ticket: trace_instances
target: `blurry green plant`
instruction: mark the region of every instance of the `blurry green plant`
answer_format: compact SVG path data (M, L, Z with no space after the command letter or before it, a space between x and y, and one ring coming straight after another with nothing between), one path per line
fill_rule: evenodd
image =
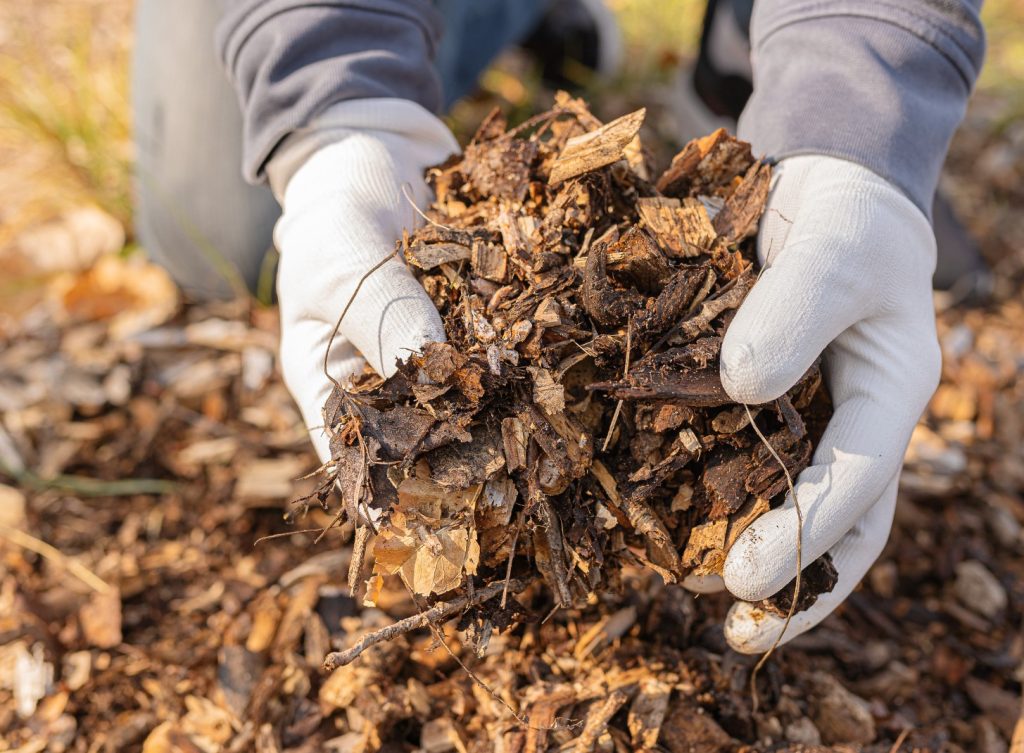
M990 94L1003 100L1002 115L994 125L996 129L1001 129L1010 123L1024 118L1024 3L1019 0L987 0L982 8L982 17L985 25L988 43L986 61L978 83L978 90L984 94Z
M17 218L5 217L5 231L46 219L73 203L94 202L129 227L131 214L131 136L128 85L131 49L130 2L65 2L14 3L3 0L4 40L0 47L0 149L16 157L7 168L20 174L5 176L8 190L14 180L22 187Z
M707 0L607 0L609 7L616 13L623 36L624 46L624 75L631 79L663 78L681 61L696 55L705 8Z

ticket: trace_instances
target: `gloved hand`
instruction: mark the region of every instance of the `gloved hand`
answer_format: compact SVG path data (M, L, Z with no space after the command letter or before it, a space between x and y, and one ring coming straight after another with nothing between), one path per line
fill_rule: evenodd
M268 177L284 211L275 229L275 242L281 254L277 283L281 320L281 363L285 383L297 401L321 460L330 458L328 440L323 428L322 408L333 386L323 372L324 356L335 325L363 275L394 250L405 228L411 231L420 220L409 199L424 207L429 194L423 176L424 170L458 151L457 142L440 120L415 103L394 99L368 99L339 103L326 110L306 128L294 133L278 148L268 167ZM340 383L363 368L362 354L377 372L387 377L394 373L396 360L420 350L426 342L446 339L437 309L398 256L367 277L346 316L331 348L328 370Z
M892 521L902 460L913 429L938 383L940 363L931 292L931 279L935 264L935 240L928 220L910 200L884 179L853 162L813 154L783 159L776 170L757 248L764 272L727 330L721 354L721 378L732 399L750 404L770 402L790 388L824 350L824 376L834 402L834 414L809 466L795 482L803 518L802 561L804 568L828 550L840 577L837 586L804 612L796 613L783 638L789 640L813 627L839 605L862 578L885 546ZM782 631L783 621L744 602L764 599L788 585L795 575L797 517L790 497L783 506L762 516L743 533L727 555L723 584L739 599L728 615L725 632L731 647L746 654L766 651Z

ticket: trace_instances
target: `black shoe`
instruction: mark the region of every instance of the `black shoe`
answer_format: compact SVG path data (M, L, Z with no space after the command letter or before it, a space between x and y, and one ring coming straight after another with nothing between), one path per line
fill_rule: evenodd
M552 0L548 10L536 28L520 46L534 55L540 65L543 83L551 89L579 89L596 76L608 76L614 74L620 65L622 54L621 36L614 15L602 0Z
M704 17L698 57L692 75L693 88L704 104L715 116L736 122L752 92L750 60L749 23L752 4L749 0L709 0Z
M950 303L980 304L988 300L993 290L993 276L975 241L956 215L948 200L939 190L933 203L932 222L937 244L937 262L933 280L933 289L946 293Z

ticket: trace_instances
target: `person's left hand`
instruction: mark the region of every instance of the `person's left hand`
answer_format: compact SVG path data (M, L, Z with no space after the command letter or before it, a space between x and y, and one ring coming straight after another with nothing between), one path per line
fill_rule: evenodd
M788 390L824 351L824 374L835 411L809 466L795 481L802 516L802 564L804 568L829 551L839 575L837 586L805 611L796 613L784 634L785 642L817 625L847 597L882 551L891 527L902 460L915 425L937 385L941 365L930 289L935 262L935 240L927 218L905 195L884 179L858 164L826 156L812 155L786 158L777 167L757 246L763 272L725 334L721 359L721 379L727 392L735 401L754 405L772 401ZM743 653L762 653L781 635L785 621L751 604L775 594L794 579L796 567L797 516L791 495L784 504L753 522L729 551L724 569L724 586L739 599L729 612L724 631L731 647ZM704 581L703 591L715 585Z

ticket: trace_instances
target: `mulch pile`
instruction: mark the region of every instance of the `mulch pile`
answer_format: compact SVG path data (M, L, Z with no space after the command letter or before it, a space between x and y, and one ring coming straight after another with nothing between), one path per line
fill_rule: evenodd
M752 713L748 684L754 659L727 650L720 625L732 599L725 595L696 596L670 580L718 559L712 546L687 565L658 557L685 557L690 534L711 511L705 460L722 451L752 458L759 445L748 426L700 432L690 423L732 413L727 406L696 405L671 429L653 424L678 418L642 410L643 359L720 335L727 313L689 342L646 340L635 317L603 325L568 288L538 297L558 303L510 347L519 316L496 317L490 303L501 288L513 286L509 304L568 274L585 278L592 253L603 258L609 291L643 296L634 312L656 311L660 293L641 287L618 251L633 225L656 234L627 208L572 201L563 211L606 214L592 234L565 218L556 227L572 250L535 267L508 261L503 277L484 287L469 274L505 237L468 231L476 202L462 200L454 162L434 175L444 198L429 216L458 234L429 224L403 247L411 256L443 243L470 249L425 273L456 349L442 371L420 381L410 367L392 382L391 412L430 405L447 425L464 409L478 417L501 394L499 458L441 466L444 447L418 449L413 462L369 469L374 499L342 495L290 526L281 519L289 500L319 493L315 465L304 429L275 369L275 313L261 309L179 306L151 268L114 258L54 290L54 297L0 333L0 748L28 751L526 751L851 752L930 751L1005 752L1018 717L1024 666L1024 459L1024 387L1017 376L1024 359L1024 310L1015 296L984 310L953 306L938 313L944 360L943 381L912 441L891 541L861 588L821 626L780 649L761 673L760 711ZM359 518L335 520L351 499L361 499L378 530L395 529L394 511L409 504L405 532L419 535L427 513L472 523L447 540L478 542L477 571L411 568L410 592L400 583L405 541L395 536L393 570L377 593L372 541L366 540L367 561L352 556ZM537 421L553 394L542 369L565 393L565 414L591 438L589 473L558 462L558 427L526 423L535 463L508 473L504 419ZM499 593L480 609L376 643L347 665L326 674L322 660L428 608L503 590L509 558L513 564L505 609ZM643 481L629 476L688 451L687 426L704 448L697 464L688 456L662 491L640 498L662 523L671 546L659 549L622 507ZM717 252L677 256L655 243L672 275L692 265L717 278L694 313L750 275L749 237ZM610 185L633 206L658 196L630 148L626 159L573 179L591 198ZM373 449L372 419L346 434L341 422L357 406L385 413L380 384L368 383L338 401L336 448ZM562 534L565 580L544 559L548 537L527 504L549 505ZM459 481L471 494L439 494L438 468L480 473L491 462L510 482ZM755 418L769 437L794 429L785 407L763 406ZM751 168L752 162L702 206L712 226ZM578 118L553 119L543 139L573 138ZM507 504L513 505L505 525L477 523ZM624 399L607 450L603 446L619 397ZM571 605L557 610L560 582L568 586ZM586 359L599 371L570 381ZM813 438L814 411L797 408ZM443 507L458 503L473 508L472 518ZM614 240L600 224L627 224ZM681 190L678 211L696 207ZM345 583L360 568L355 597ZM536 165L554 158L539 144ZM562 370L575 349L585 358ZM474 403L473 374L483 390Z
M728 549L748 524L784 499L788 481L806 467L831 411L817 364L779 401L751 409L731 402L719 379L719 354L725 329L756 279L754 237L769 189L770 167L752 156L750 146L720 131L686 145L658 181L651 182L638 137L643 109L603 125L581 103L562 93L552 109L509 131L497 110L487 119L462 155L427 173L437 194L422 229L403 240L402 250L442 315L448 339L411 358L387 381L370 378L354 390L337 384L324 412L333 455L318 496L323 502L338 483L344 504L337 520L359 521L349 584L355 594L363 582L364 558L373 564L364 603L371 607L387 576L396 574L417 598L451 594L474 608L463 617L482 656L493 630L620 589L623 569L647 567L671 584L692 576L720 575ZM551 599L528 610L509 596L541 582ZM831 590L836 573L827 557L820 563L822 591ZM788 589L783 602L764 606L785 615L793 594ZM353 659L356 651L328 659L329 669ZM818 595L805 586L799 604L806 609ZM758 419L767 444L749 423Z

